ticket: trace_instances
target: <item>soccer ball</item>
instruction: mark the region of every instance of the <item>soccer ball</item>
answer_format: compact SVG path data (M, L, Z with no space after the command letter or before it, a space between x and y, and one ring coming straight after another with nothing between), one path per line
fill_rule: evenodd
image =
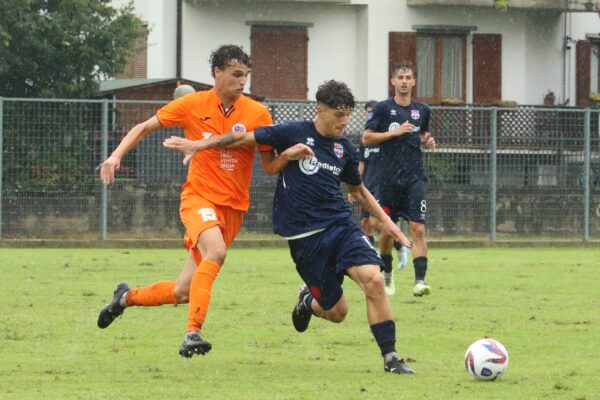
M507 350L501 343L493 339L485 338L476 341L468 347L465 356L465 367L473 378L477 380L494 380L502 376L507 369L509 362L509 358Z

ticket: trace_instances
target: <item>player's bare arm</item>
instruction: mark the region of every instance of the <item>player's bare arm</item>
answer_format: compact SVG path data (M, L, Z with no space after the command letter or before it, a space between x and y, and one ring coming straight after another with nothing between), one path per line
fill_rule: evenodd
M362 141L363 145L368 146L375 145L389 140L395 137L401 136L412 132L413 126L410 122L406 121L398 127L392 130L385 132L376 132L369 129L365 130L362 136Z
M436 142L434 137L428 132L422 132L420 135L421 141L424 146L428 149L435 149L436 145Z
M290 161L294 161L309 158L315 154L309 146L299 143L287 149L277 157L271 152L261 152L261 156L262 168L266 175L274 175L279 173L288 165Z
M163 145L164 147L181 152L185 155L183 162L184 165L187 165L191 159L197 152L212 148L221 148L236 147L246 145L250 145L255 143L254 132L233 132L220 135L215 135L205 139L199 140L192 140L176 136L172 136L164 140Z
M380 221L382 225L382 230L389 234L404 246L411 247L411 243L400 229L389 217L382 209L373 196L363 184L359 185L348 185L348 190L356 202L373 217Z
M153 116L147 120L133 127L126 135L110 156L101 164L100 173L101 180L106 184L112 183L114 180L115 172L120 169L120 160L143 139L147 135L161 128L160 124L157 117Z

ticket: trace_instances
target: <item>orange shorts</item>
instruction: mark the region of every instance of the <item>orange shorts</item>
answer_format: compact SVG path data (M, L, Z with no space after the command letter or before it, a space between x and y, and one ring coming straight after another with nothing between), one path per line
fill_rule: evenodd
M199 195L193 189L184 187L181 195L180 212L180 218L185 227L186 231L184 238L184 242L188 251L192 250L197 263L201 260L200 252L196 246L201 233L210 228L218 225L220 229L227 247L230 246L240 229L243 221L243 211L233 209L227 206L223 206L215 204Z

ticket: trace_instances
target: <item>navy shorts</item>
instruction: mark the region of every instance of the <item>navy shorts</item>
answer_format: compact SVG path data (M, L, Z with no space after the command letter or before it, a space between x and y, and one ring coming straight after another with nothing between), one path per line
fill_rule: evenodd
M382 185L381 190L380 205L393 221L397 221L401 216L404 220L425 224L426 220L427 204L426 200L427 190L423 180L418 180L406 185Z
M298 273L306 284L321 307L326 310L331 309L339 301L343 294L342 285L347 269L354 266L371 265L378 265L383 269L383 263L379 255L354 221L328 227L326 230L304 238L289 240L288 245Z

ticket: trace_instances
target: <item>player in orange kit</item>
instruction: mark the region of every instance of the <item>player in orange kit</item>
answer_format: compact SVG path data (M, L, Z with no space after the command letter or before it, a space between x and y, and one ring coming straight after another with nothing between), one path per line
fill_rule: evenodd
M249 206L249 187L251 180L254 146L246 146L227 149L219 149L203 152L192 159L181 195L180 216L186 230L184 239L189 255L182 271L176 281L160 281L148 286L132 289L125 283L118 284L111 302L100 311L98 322L99 328L107 328L128 306L156 306L167 304L189 303L187 330L179 354L184 357L207 353L212 346L200 333L206 317L210 301L212 285L224 262L228 248L240 229L243 217ZM265 106L243 95L243 91L252 66L251 58L238 46L226 45L220 47L211 54L210 61L215 84L211 90L192 93L176 99L162 108L152 117L131 129L108 159L101 164L101 179L106 184L113 182L115 173L119 168L121 159L147 135L159 129L175 126L183 128L186 138L196 140L229 132L247 132L272 123L271 116ZM270 175L279 172L287 163L289 157L293 157L294 149L275 158L269 146L258 146L264 171Z

